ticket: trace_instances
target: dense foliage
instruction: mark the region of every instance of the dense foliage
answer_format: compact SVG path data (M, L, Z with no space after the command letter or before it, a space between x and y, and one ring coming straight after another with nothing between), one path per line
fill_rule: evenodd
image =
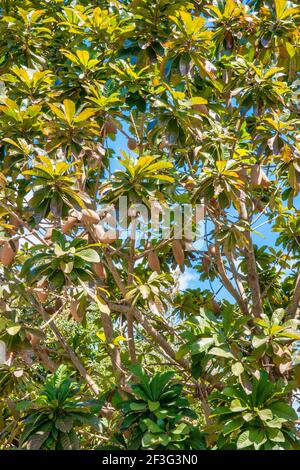
M299 119L300 9L295 0L108 0L0 0L0 449L267 449L299 449L297 408L300 383L299 330L300 298L300 154ZM167 236L141 237L140 204L149 209L155 203L157 213L175 204L204 204L203 245L195 249L187 233L177 238L173 224ZM124 237L124 221L111 211L121 196L127 197L129 229ZM267 239L259 235L266 228Z

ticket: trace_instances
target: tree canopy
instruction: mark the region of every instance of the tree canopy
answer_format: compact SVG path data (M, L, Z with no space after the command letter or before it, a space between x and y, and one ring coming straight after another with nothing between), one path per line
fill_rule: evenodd
M168 449L203 450L250 449L254 450L299 449L298 415L300 378L299 331L300 299L300 154L299 119L300 8L294 0L110 0L0 0L0 449ZM195 245L187 229L179 237L174 213L165 236L152 229L153 211L159 222L165 209L176 207L202 208L190 222L193 233L200 227L200 245ZM126 200L125 222L118 202ZM143 219L143 208L152 216Z

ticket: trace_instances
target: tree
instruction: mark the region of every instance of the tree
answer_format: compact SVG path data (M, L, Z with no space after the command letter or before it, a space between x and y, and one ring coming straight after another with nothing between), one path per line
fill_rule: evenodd
M299 437L297 413L300 378L299 344L300 286L300 242L299 205L300 179L299 106L299 37L300 9L296 1L280 0L197 0L69 1L4 0L0 2L0 153L0 334L2 363L0 367L0 446L4 449L118 448L127 449L299 449ZM182 212L185 205L204 208L202 246L196 248L187 230L177 237L178 221L174 215L164 237L153 229L153 216L159 221L168 208L179 207ZM186 289L179 288L185 273L198 279ZM193 218L191 226L194 232L200 221ZM267 239L262 242L260 234L266 227ZM120 201L127 201L125 212L120 209Z

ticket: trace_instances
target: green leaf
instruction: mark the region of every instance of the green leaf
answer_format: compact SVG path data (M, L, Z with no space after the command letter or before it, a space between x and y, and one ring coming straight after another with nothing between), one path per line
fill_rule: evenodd
M273 312L271 319L272 324L279 325L282 321L286 313L285 309L281 308L277 309Z
M285 438L283 432L278 429L268 429L267 432L268 437L271 441L276 442L285 442Z
M68 124L71 125L74 118L75 112L76 111L74 102L72 100L66 99L63 102L64 106L65 114Z
M296 411L287 403L282 401L277 401L270 404L269 407L271 410L274 416L277 417L281 418L287 421L294 421L298 418L297 415Z
M162 433L165 431L160 426L150 419L149 420L148 418L141 421L146 425L150 432L154 434L158 433Z
M57 428L63 432L68 432L72 429L74 422L73 418L70 416L63 416L65 417L60 417L56 419L55 424L56 428Z
M21 325L14 325L14 326L7 328L6 327L6 331L9 335L13 336L17 334L18 334L21 329Z
M157 401L164 388L172 377L174 376L174 371L168 371L161 373L154 376L150 382L150 388L153 400L153 401Z
M252 442L249 438L250 431L248 429L241 434L239 436L237 440L237 449L241 449L252 446Z
M100 262L100 258L97 252L94 250L90 248L89 248L79 251L77 251L74 255L88 262L93 263L98 263Z
M244 411L248 408L246 406L242 405L241 401L238 399L233 399L230 406L230 410L233 412L239 412Z
M244 420L240 417L238 417L227 422L224 427L223 426L222 432L224 435L225 436L229 434L243 426L244 422Z
M254 348L258 348L267 343L268 339L268 337L267 336L263 337L254 336L252 339L252 344Z
M272 420L273 418L273 414L271 410L269 409L264 409L262 410L258 410L257 413L261 420L265 421Z
M152 410L152 412L158 409L159 409L160 405L160 402L158 401L152 401L148 400L148 405L151 412Z
M190 428L188 424L184 423L180 423L175 429L170 432L175 435L188 434L190 432Z
M213 355L218 357L229 358L233 359L234 357L232 353L231 352L224 349L217 347L215 347L209 350L209 352L210 355Z
M134 411L141 411L146 409L146 404L144 403L131 403L130 405L130 409Z
M233 364L231 368L232 369L232 373L236 376L240 376L243 373L244 369L243 364L241 362L237 362Z
M147 448L148 447L152 446L158 443L159 443L158 438L159 435L157 434L153 434L149 432L148 432L143 436L142 441L142 446Z

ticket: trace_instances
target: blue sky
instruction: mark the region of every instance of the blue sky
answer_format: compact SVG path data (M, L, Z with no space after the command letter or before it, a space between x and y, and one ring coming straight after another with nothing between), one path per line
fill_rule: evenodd
M253 236L253 242L259 246L259 247L264 245L275 246L277 235L277 233L272 231L272 228L266 216L262 215L254 226L254 228L258 226L257 230L258 234L254 233ZM208 281L199 281L199 274L192 268L186 268L185 272L180 275L180 288L183 290L187 288L195 288L199 287L202 289L210 289L210 285ZM121 132L117 132L116 141L108 140L107 145L115 151L115 158L112 158L110 164L110 170L112 175L115 170L122 168L116 158L121 155L121 149L127 153L130 153L127 147L127 139ZM223 299L232 300L232 298L225 288L222 288L217 296L218 299ZM217 279L213 284L215 292L219 290L222 285ZM124 126L125 131L129 130ZM132 155L136 155L133 151Z

